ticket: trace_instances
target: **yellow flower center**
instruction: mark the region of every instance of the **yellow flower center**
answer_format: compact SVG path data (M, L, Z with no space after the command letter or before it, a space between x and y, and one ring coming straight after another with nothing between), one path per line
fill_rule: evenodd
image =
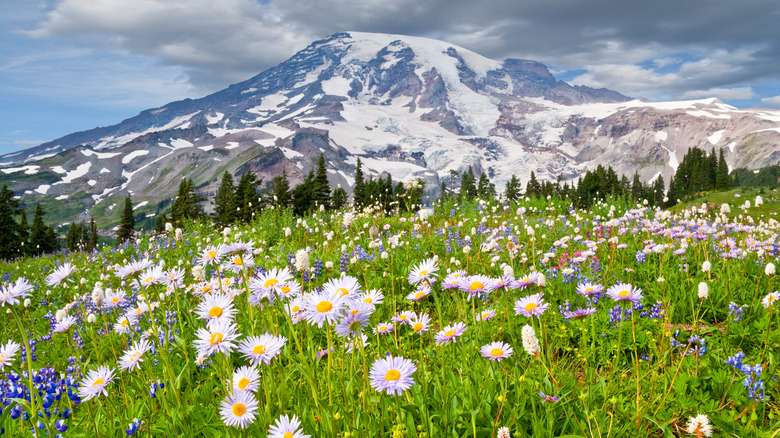
M266 352L266 348L262 345L257 345L259 346L255 346L252 351L254 354L258 354L260 355L265 353Z
M208 256L213 259L216 258L217 252L213 250L208 252Z
M98 378L93 384L93 386L103 385L105 383L103 379L102 378Z
M213 334L209 337L209 341L210 345L214 345L218 344L222 342L224 338L224 335L218 332Z
M285 285L285 286L282 287L281 290L283 294L287 294L290 293L291 290L290 287Z
M630 292L628 291L630 290L623 290L617 295L620 297L624 298L628 296Z
M424 270L420 272L420 276L424 276L423 277L428 275L428 271Z
M325 313L331 310L333 307L331 303L327 301L323 301L316 305L316 307L317 311L321 313Z
M485 319L489 318L490 317L490 313L483 313L482 318Z
M116 304L121 300L118 297L114 297L112 300L113 305L114 304Z
M294 435L290 432L286 432L283 436L283 438L294 438Z
M218 317L222 316L223 312L222 308L217 306L215 306L210 309L208 313L209 317Z
M425 292L419 291L421 292L417 292L417 295L416 293L415 298L419 299L426 296Z
M537 304L532 302L533 303L529 303L525 306L525 310L529 312L530 312L537 308L538 306Z
M415 332L419 332L423 328L423 324L419 322L418 322L414 324L413 328Z
M474 291L485 288L484 287L484 286L481 282L477 281L476 281L472 283L471 282L470 289L472 291Z
M292 307L292 312L299 312L300 309L298 305Z
M380 331L386 331L388 329L386 325L385 327L384 325L380 327Z
M494 348L490 351L490 355L494 357L498 357L503 355L503 350L499 348Z
M246 412L246 406L241 403L237 403L233 406L232 411L235 416L243 416Z
M270 288L275 286L278 284L278 280L274 278L273 278L265 281L264 286L266 288Z
M366 298L362 301L366 303L371 303L373 302L371 298L369 297L367 298Z
M454 336L455 334L455 330L450 330L445 333L445 336L450 337Z
M242 258L240 257L236 257L234 260L234 265L241 266L244 264Z
M345 296L348 295L349 291L345 288L341 287L343 288L339 288L338 290L341 294L341 296Z
M124 328L125 326L126 328L129 323L129 320L127 319L125 319L121 321L120 326Z
M243 378L242 377L238 383L239 390L240 389L244 389L250 384L250 380L248 378L244 377Z
M408 315L400 315L399 318L400 319L403 321L405 321L407 319Z
M400 379L401 375L399 371L394 369L392 369L386 372L385 379L388 381L397 381Z

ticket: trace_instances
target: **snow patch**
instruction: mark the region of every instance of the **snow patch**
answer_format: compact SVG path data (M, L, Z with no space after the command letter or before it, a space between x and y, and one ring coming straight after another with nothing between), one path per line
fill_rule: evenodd
M241 145L237 142L227 142L227 146L226 146L223 148L229 150L237 148Z
M0 169L3 173L8 174L17 172L24 171L24 174L30 175L38 173L40 166L34 165L25 166L13 168L8 168Z
M657 142L661 142L666 141L668 136L666 131L660 131L655 133L655 141Z
M38 188L34 189L34 191L40 194L45 195L48 191L50 189L51 185L49 185L43 184L45 185L40 185Z
M95 180L88 180L87 183L88 185L92 186L96 185L97 181Z
M102 168L99 172L99 174L108 173L110 173L110 170L106 168Z
M72 171L66 173L59 182L58 182L53 185L66 184L70 183L74 180L86 175L91 167L92 163L91 162L81 163L77 168Z
M193 146L193 143L190 142L184 139L175 139L171 140L171 146L172 146L176 149L184 148L188 148Z
M207 146L198 147L198 149L200 149L204 151L209 151L213 149L213 145L205 145Z
M707 139L711 144L716 145L719 143L725 131L725 128L724 130L720 130L715 132L708 137Z
M304 157L305 156L301 153L285 147L280 147L279 149L281 150L287 159L292 160L292 159Z
M351 82L349 79L342 77L334 77L330 79L322 82L321 85L323 92L329 95L342 96L346 97L351 89Z
M63 195L62 195L55 197L55 200L63 200L68 198L70 196L66 194L65 194Z
M137 150L129 153L122 158L122 164L129 164L134 158L147 155L150 152L147 150Z
M133 211L134 211L148 204L148 201L143 201L133 206Z
M218 123L224 117L224 113L216 112L214 116L208 114L204 116L207 120L207 124L209 124L209 125Z
M94 155L95 157L96 155L98 159L108 159L116 156L122 154L118 152L114 153L102 153L87 149L81 150L81 152L84 156L85 156L89 157Z

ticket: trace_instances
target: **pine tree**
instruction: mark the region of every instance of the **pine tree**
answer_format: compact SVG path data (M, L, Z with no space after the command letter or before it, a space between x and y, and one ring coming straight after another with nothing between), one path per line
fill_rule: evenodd
M529 181L526 187L526 196L533 196L537 198L541 196L542 191L541 186L536 177L534 171L532 171L530 177Z
M726 161L724 155L722 148L719 153L718 164L716 175L716 189L723 191L730 189L730 182L728 165Z
M18 201L14 197L14 192L8 189L5 184L0 191L0 257L5 259L22 255L22 250L19 226L13 217L19 213L18 207L19 207Z
M652 191L652 199L653 205L657 205L659 206L663 204L665 185L664 181L663 176L659 175L653 182Z
M495 191L486 173L483 172L480 176L477 187L477 193L480 198L487 199L492 199L495 195Z
M27 216L26 212L23 210L19 210L20 217L20 221L18 231L18 236L20 243L19 255L24 255L28 254L29 250L29 243L30 227L28 223Z
M118 245L123 243L130 239L133 239L135 231L134 229L135 225L135 221L133 213L133 207L130 195L128 194L125 200L124 206L117 232L116 237Z
M469 166L468 171L464 172L461 177L461 181L460 196L461 199L470 200L474 199L478 194L476 183L476 179L473 170L472 166Z
M87 251L91 251L97 248L98 242L98 236L97 227L93 217L90 217L89 228L87 242Z
M261 198L258 193L257 189L262 183L262 179L257 178L253 171L249 170L241 176L235 191L236 211L236 219L245 223L250 223L261 209Z
M332 203L332 207L335 211L341 208L346 204L347 198L347 194L344 188L343 189L340 184L336 189L334 189L331 197Z
M635 201L640 201L642 197L643 193L643 184L640 179L638 172L635 172L632 183L631 188L631 198Z
M504 196L511 202L516 202L520 198L520 194L521 186L519 179L513 174L510 180L506 183L505 187Z
M365 201L365 188L364 175L362 169L362 164L360 158L358 158L356 167L355 176L355 182L353 192L353 203L356 210L360 211L364 205Z
M313 207L312 196L312 189L314 177L314 171L310 171L305 180L294 188L292 194L292 201L294 214L300 216L306 214Z
M203 214L203 209L200 203L206 200L195 192L194 184L191 179L184 178L181 182L175 199L171 208L172 221L176 223L180 224L185 220L192 220L196 219Z
M236 217L236 195L232 177L226 170L222 177L221 183L217 191L213 200L214 209L213 218L215 223L220 227L224 227L234 222Z
M269 189L269 198L267 202L277 208L290 208L292 201L292 193L285 169L284 168L282 175L275 176L272 180Z
M45 225L43 218L46 212L43 209L39 202L37 203L34 215L33 222L30 233L30 248L31 254L38 255L46 253L50 253L58 249L58 243L53 228Z
M331 191L327 176L327 170L325 164L324 154L321 153L316 164L316 172L313 181L312 191L311 193L312 199L317 209L320 206L324 206L325 210L330 209L331 201Z
M71 223L68 229L66 236L66 247L70 252L78 251L80 248L81 238L83 234L82 224Z
M449 200L450 196L448 192L448 188L446 183L443 180L440 185L440 192L439 201L441 202L445 202Z

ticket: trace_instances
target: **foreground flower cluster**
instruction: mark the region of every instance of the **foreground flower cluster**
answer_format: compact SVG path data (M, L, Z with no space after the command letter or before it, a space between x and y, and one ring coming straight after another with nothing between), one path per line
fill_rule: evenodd
M216 231L194 224L177 239L175 234L143 237L131 245L85 254L26 260L4 265L0 302L8 317L0 325L1 428L28 436L68 435L70 429L88 435L238 436L248 434L273 437L344 436L506 436L616 433L646 436L654 426L709 437L713 430L761 432L780 426L772 412L778 399L776 356L780 334L774 263L779 254L776 220L739 222L723 213L692 210L675 215L600 203L591 211L576 211L565 205L528 202L515 207L482 202L465 207L449 204L436 213L391 218L371 212L344 212L298 219L278 210L264 214L250 228Z

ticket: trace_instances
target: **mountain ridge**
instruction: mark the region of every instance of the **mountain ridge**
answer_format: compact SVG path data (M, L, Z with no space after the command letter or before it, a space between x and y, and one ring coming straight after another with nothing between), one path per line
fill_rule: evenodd
M143 211L153 215L171 201L181 178L192 178L203 194L213 193L224 170L236 175L251 169L267 181L285 169L293 184L302 181L319 152L325 154L331 184L350 187L356 161L360 157L369 176L389 172L399 181L421 178L431 190L450 177L450 169L460 172L471 166L479 173L486 172L499 187L515 173L524 182L533 170L539 179L574 179L598 165L611 166L619 173L630 175L637 171L645 181L672 174L689 146L723 148L730 166L777 164L780 159L780 111L739 110L715 99L673 102L650 102L629 98L611 90L571 85L556 79L542 63L522 59L491 60L476 53L442 41L396 35L344 32L314 42L287 60L248 79L198 99L185 99L145 110L117 124L74 133L30 149L0 156L0 182L29 198L48 197L82 204L81 216L108 208L117 196L129 193L145 203Z

